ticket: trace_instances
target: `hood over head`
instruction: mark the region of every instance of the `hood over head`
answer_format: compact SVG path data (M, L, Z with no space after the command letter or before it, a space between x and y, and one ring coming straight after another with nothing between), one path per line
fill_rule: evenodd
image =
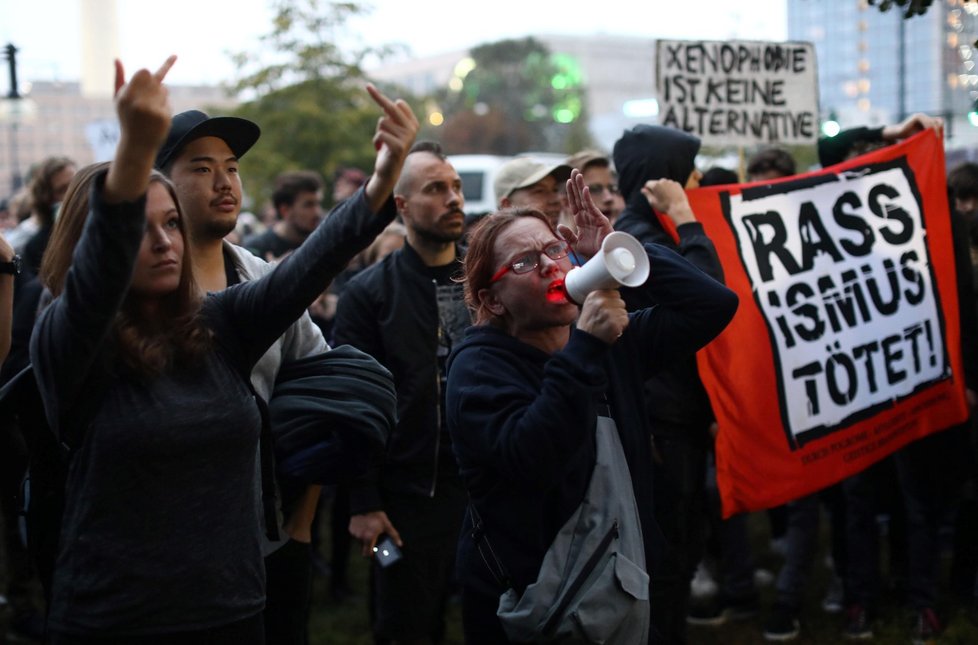
M697 137L677 129L645 124L626 130L614 146L613 158L618 174L619 189L627 203L638 197L644 198L639 191L646 181L665 178L674 180L685 186L687 179L695 167L695 158L702 143Z

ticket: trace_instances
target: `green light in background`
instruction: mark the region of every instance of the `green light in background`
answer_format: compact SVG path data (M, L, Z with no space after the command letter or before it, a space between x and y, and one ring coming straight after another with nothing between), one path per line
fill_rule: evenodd
M567 108L556 108L554 111L554 120L560 123L564 123L565 124L574 122L575 116L574 112Z

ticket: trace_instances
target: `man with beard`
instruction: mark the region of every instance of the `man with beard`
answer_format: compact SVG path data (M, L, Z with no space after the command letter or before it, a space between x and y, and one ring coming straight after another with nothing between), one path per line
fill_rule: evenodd
M278 259L295 249L314 231L322 219L323 182L319 175L312 171L294 171L280 174L276 180L272 200L278 220L266 231L246 238L241 244L263 259L270 261Z
M462 271L457 242L463 234L464 202L460 177L435 142L418 142L411 150L394 191L397 209L406 227L406 245L351 279L340 298L334 325L334 339L337 344L350 344L372 355L392 372L398 396L398 424L390 440L386 461L351 486L350 533L362 543L364 556L371 556L381 534L389 536L402 550L403 559L384 568L379 561L373 565L374 620L373 629L378 642L429 643L441 641L445 603L447 599L466 496L460 482L445 421L443 392L446 375L445 360L470 323L461 285L452 279Z

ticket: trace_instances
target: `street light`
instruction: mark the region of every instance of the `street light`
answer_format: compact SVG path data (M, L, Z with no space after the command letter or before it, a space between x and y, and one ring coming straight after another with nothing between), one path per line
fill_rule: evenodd
M830 110L830 111L826 120L821 123L821 131L824 136L830 138L838 135L841 130L841 126L838 120L835 110Z
M967 117L970 124L975 127L978 127L978 99L972 105L972 109L968 112Z
M11 194L15 193L21 186L22 182L19 170L18 138L17 134L18 124L17 111L17 102L22 98L18 91L16 67L16 55L18 50L11 42L4 47L4 54L8 64L10 86L7 96L11 114L10 125L10 153L11 175Z

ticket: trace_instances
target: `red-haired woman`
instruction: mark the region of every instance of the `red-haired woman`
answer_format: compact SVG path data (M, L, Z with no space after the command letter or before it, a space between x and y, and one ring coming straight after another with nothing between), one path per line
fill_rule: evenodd
M447 417L460 470L475 512L468 512L459 545L458 574L463 590L463 618L467 644L509 642L496 613L508 584L518 595L537 578L543 558L561 527L581 504L595 466L598 418L613 419L627 462L643 535L644 564L654 567L658 532L652 518L652 451L641 386L655 368L700 349L719 333L734 315L737 296L664 247L646 244L652 275L642 288L658 305L628 314L618 290L593 290L580 308L564 296L559 286L571 267L568 245L539 212L504 212L489 215L472 234L465 262L465 294L476 321L451 357L447 389ZM580 238L562 230L583 256L595 255L612 227L591 199L578 170L568 182L568 192ZM662 179L651 191L656 208L666 212L686 196L678 183ZM630 642L641 642L632 624L620 626Z

